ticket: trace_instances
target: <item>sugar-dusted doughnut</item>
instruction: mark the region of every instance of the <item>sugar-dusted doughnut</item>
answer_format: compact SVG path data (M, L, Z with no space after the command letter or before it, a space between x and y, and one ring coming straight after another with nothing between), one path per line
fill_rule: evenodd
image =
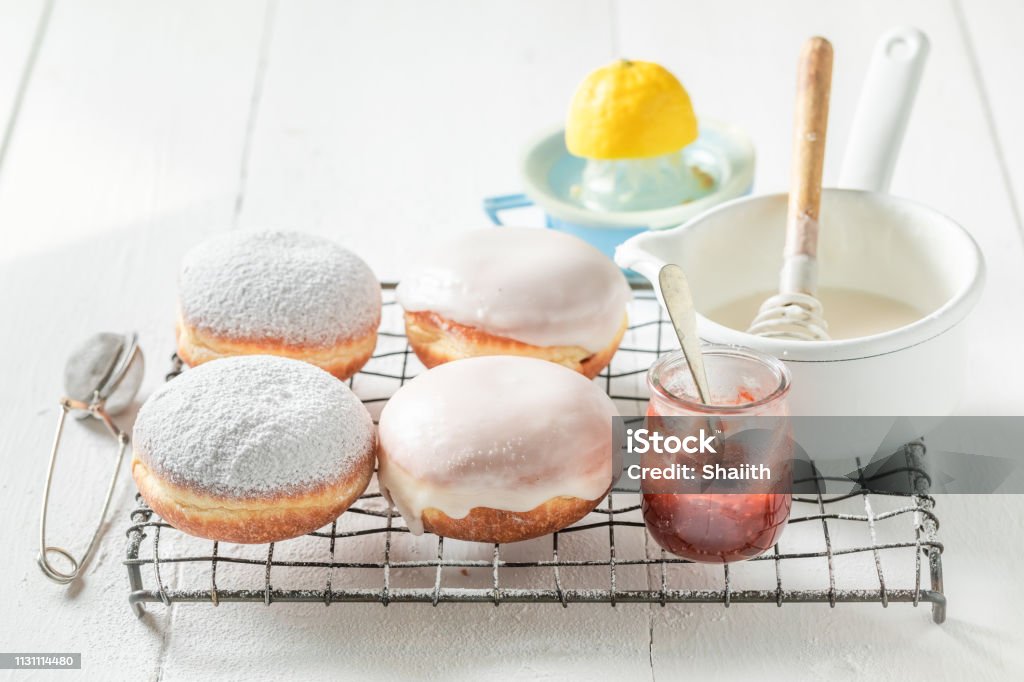
M627 327L626 307L632 295L622 271L599 251L578 238L552 230L521 228L499 228L470 231L434 249L398 286L397 297L405 312L406 330L410 345L428 368L459 358L489 355L517 355L535 357L558 363L592 378L609 364Z
M613 480L612 420L618 413L610 398L583 375L551 362L525 357L493 356L459 360L433 368L399 389L383 409L379 423L379 479L384 490L414 534L426 530L445 537L484 542L514 542L544 535L568 526L593 510L609 489Z
M157 390L142 406L134 426L132 474L140 492L152 509L177 528L192 535L216 540L246 543L274 542L308 533L334 520L366 489L374 468L376 441L372 420L367 410L347 386L319 368L300 361L272 356L247 356L217 360L189 370Z
M179 279L179 305L177 325L178 355L191 367L216 358L254 354L271 354L299 359L321 367L342 380L351 377L366 363L374 351L381 312L381 295L378 281L364 260L328 239L296 232L238 230L211 238L192 249L182 263Z

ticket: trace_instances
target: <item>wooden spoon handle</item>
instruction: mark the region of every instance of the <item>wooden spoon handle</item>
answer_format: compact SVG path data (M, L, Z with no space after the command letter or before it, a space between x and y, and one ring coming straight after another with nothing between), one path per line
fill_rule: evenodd
M792 173L788 208L785 255L817 258L818 224L833 59L833 50L830 41L820 37L813 37L805 43L800 56Z

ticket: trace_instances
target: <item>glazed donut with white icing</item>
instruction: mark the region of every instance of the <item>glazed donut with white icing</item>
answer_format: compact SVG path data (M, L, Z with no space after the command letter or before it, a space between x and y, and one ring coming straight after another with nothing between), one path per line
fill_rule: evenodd
M548 229L503 228L474 230L440 246L424 259L424 265L405 276L397 288L397 299L404 309L407 338L419 358L428 368L463 357L494 355L515 355L535 357L558 363L593 378L610 362L627 327L626 307L632 295L622 271L595 248L573 236Z
M328 239L296 232L238 230L214 237L192 249L186 256L180 269L177 332L178 354L187 365L195 366L216 358L255 354L271 354L302 360L323 368L340 379L348 379L366 363L375 349L381 313L380 284L364 260Z
M246 356L213 361L183 373L156 391L140 409L133 431L132 475L143 498L155 512L181 531L203 538L241 543L275 542L311 532L335 520L367 488L375 463L376 436L370 414L348 386L311 364L275 356Z
M520 541L552 533L574 523L595 508L613 483L612 419L619 414L609 397L581 374L549 362L527 357L493 356L459 360L428 370L398 390L385 406L379 420L378 475L381 487L415 535L427 531L446 537L488 543Z

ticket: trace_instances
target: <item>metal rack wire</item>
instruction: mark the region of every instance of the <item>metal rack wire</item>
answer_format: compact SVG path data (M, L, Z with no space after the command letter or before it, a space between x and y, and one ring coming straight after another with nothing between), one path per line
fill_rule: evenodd
M257 546L213 542L187 537L161 519L139 498L128 529L127 566L132 610L141 617L145 603L318 602L431 603L554 603L566 607L572 603L723 603L827 603L833 607L842 602L930 603L934 622L945 620L939 525L922 462L925 446L919 442L906 445L907 468L918 494L906 496L882 495L861 491L835 495L796 496L786 533L772 551L746 562L713 566L697 564L667 554L648 539L640 514L639 495L614 489L597 509L574 526L525 544L482 546L429 535L414 537L371 484L371 490L330 526L297 539ZM631 327L612 363L599 379L624 414L642 414L647 400L643 374L656 356L674 349L674 338L652 294L639 291L630 311ZM423 369L405 341L399 310L390 301L386 303L377 354L350 383L374 414L393 392ZM176 356L168 381L183 370Z

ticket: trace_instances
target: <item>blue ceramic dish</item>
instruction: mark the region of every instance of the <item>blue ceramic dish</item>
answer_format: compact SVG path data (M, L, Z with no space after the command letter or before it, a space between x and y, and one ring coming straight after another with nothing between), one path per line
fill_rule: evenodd
M631 237L650 229L661 229L680 225L710 208L750 192L754 174L755 158L753 145L748 135L738 128L702 118L699 123L700 135L684 152L688 161L715 179L714 191L700 198L677 206L652 210L624 212L605 212L588 209L573 198L586 161L568 153L564 141L564 129L547 132L528 147L521 164L525 193L484 198L483 209L496 225L506 224L501 215L507 211L534 205L544 209L546 227L578 236L612 258L616 247Z

